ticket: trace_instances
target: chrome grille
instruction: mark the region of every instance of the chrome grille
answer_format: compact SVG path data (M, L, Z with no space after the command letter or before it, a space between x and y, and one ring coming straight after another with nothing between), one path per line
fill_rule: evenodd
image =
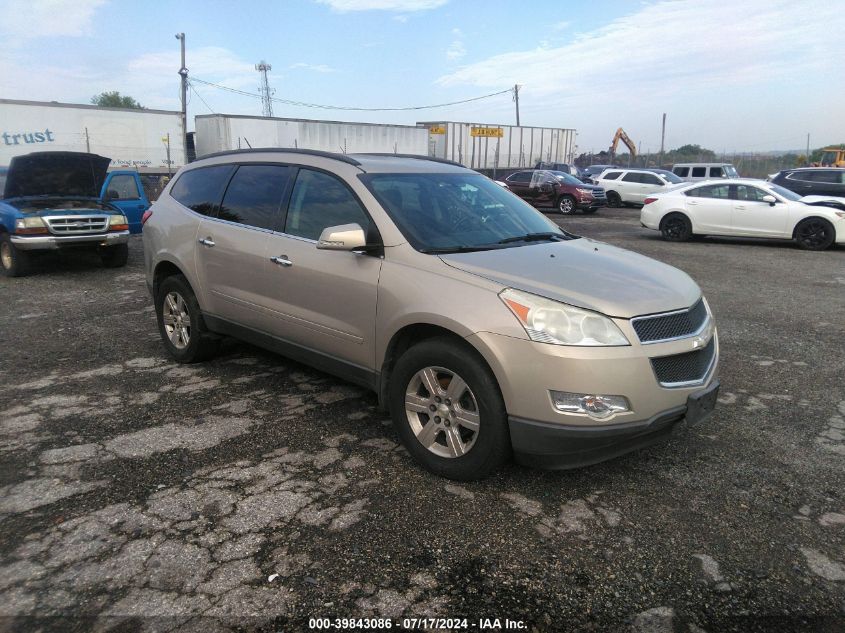
M592 194L594 198L604 198L606 197L606 193L604 189L600 188L592 190Z
M649 343L663 341L694 335L700 331L706 322L708 317L704 302L700 299L695 305L688 309L659 315L636 317L630 321L641 343Z
M711 367L714 360L716 348L715 335L705 347L690 352L651 359L652 368L660 385L666 387L678 387L699 383L705 379Z
M109 215L98 215L96 216L48 216L43 218L46 222L50 232L59 235L71 235L101 233L106 231L108 227Z

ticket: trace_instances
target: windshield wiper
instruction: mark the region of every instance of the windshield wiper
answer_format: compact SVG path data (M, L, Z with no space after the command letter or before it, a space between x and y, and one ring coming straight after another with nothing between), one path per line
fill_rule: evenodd
M459 245L455 246L421 249L420 252L427 254L438 254L459 253L480 251L485 250L489 250L496 247L493 245L486 245L472 246Z
M500 240L497 244L504 244L522 241L530 242L531 241L536 241L558 239L563 240L567 238L566 234L555 232L539 232L535 233L529 233L524 235L511 237Z

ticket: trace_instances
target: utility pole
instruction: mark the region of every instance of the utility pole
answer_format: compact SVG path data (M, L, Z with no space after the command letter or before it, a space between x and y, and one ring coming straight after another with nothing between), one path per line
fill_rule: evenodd
M176 39L180 40L181 50L181 66L178 72L181 78L181 107L183 128L182 131L182 146L184 154L184 159L186 163L188 154L187 147L187 112L186 108L187 100L188 76L188 70L186 66L185 37L184 31L175 35ZM168 166L170 167L169 154L168 156ZM168 153L169 151L169 140L168 142Z
M161 139L166 144L166 151L168 170L168 176L171 177L172 175L172 169L170 139L170 133L168 132L166 136Z
M90 153L90 142L88 129L86 126L85 129L86 149L87 153Z
M520 125L519 100L519 95L520 85L515 84L513 89L515 105L516 119L516 126L519 127Z
M660 157L658 167L662 167L664 150L665 139L666 117L666 113L663 113L662 120L662 131L661 138Z
M271 65L262 60L261 62L255 65L255 69L259 71L261 75L261 84L259 87L259 91L261 96L263 109L263 116L268 117L272 117L273 115L271 98L274 91L269 87L269 83L267 73L272 69Z
M806 157L806 164L809 165L810 163L810 133L808 133L807 136L807 150L805 155Z

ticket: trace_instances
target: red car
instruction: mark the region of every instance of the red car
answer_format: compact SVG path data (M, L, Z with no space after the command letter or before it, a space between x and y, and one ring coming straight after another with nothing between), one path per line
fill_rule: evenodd
M594 213L599 207L606 206L607 199L603 188L586 184L567 173L547 170L523 170L509 175L504 182L511 191L537 208L555 208L562 214L573 214L577 209L585 213Z

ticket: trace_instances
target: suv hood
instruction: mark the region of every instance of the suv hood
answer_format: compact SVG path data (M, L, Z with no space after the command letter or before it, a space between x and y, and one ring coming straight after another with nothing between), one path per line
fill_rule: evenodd
M37 152L12 158L6 177L3 198L9 198L48 195L99 198L111 159L94 154L75 152Z
M701 295L699 287L687 274L675 268L639 254L585 238L568 241L476 252L441 255L441 259L449 266L514 288L614 317L623 318L687 308L693 305Z

